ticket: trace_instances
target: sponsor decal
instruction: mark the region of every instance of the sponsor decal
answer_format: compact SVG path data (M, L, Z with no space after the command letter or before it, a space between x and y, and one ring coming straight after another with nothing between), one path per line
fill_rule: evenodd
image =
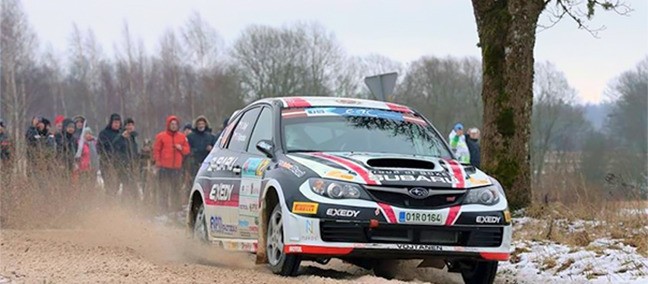
M381 208L376 208L376 210L374 212L376 216L379 216L381 212L380 209Z
M233 184L214 184L211 189L209 197L211 200L218 201L228 201L231 199L232 193L234 186Z
M268 159L263 159L260 163L256 170L256 176L263 176L264 173L268 166L270 162L270 160Z
M262 176L265 171L266 168L269 163L269 159L253 158L249 158L243 165L242 169L242 173L241 173L243 177L258 177Z
M287 170L291 172L296 176L299 178L300 178L305 175L305 171L304 171L298 166L288 162L281 160L278 162L278 166Z
M295 252L300 253L302 252L302 250L301 246L291 246L288 248L288 252L295 253Z
M308 241L313 240L317 240L317 237L315 233L315 227L312 220L306 220L304 223L304 231L301 237L302 240Z
M400 250L408 250L427 251L441 251L442 247L438 245L418 244L397 244L397 248Z
M430 193L428 189L419 187L413 187L415 188L410 188L408 191L408 195L416 199L424 199L428 197Z
M308 202L293 202L292 212L298 214L316 214L319 205L318 203Z
M222 157L214 157L211 161L208 170L211 171L232 171L235 163L238 159L238 157L224 157L220 156Z
M434 175L403 175L373 174L373 177L377 180L383 182L383 181L388 182L421 182L436 183L440 183L453 184L456 180L452 177L448 176L446 177L442 177Z
M240 192L241 195L255 197L255 198L259 196L261 188L261 182L257 180L251 179L245 179L241 181Z
M501 219L501 217L497 216L477 216L476 219L476 223L483 224L496 224L500 223Z
M360 212L359 210L338 209L333 208L330 208L326 210L326 215L334 217L346 217L353 218L357 217Z
M224 224L222 218L216 216L212 216L210 219L210 231L217 233L228 235L232 235L237 231L237 227L236 225L232 225Z
M338 179L342 180L351 181L355 179L355 175L348 173L343 172L339 170L333 170L326 173L325 177L330 178Z
M399 212L399 223L423 223L438 224L442 223L442 217L440 213L416 212Z
M416 182L439 183L453 184L456 181L453 176L444 171L415 171L407 170L403 171L385 170L375 170L370 173L379 181L396 182Z

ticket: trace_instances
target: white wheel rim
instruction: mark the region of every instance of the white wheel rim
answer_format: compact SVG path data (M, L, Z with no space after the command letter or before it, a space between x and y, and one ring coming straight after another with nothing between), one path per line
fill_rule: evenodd
M283 254L284 243L283 240L283 233L282 214L280 210L273 213L270 220L268 229L267 244L267 250L268 260L271 265L277 265L280 261Z

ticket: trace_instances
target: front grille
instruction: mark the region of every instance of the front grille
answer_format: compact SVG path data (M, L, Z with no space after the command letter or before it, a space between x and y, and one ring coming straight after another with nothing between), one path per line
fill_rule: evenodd
M461 203L465 191L454 193L431 195L424 199L416 199L404 193L400 193L388 191L377 190L369 188L368 192L376 201L399 207L408 208L430 209L450 207ZM404 192L407 189L403 189Z
M367 224L353 222L329 221L320 221L320 230L322 240L328 242L378 243L397 243L420 244L442 245L474 247L496 247L500 246L503 236L503 227L449 227L382 224L377 228L369 228Z

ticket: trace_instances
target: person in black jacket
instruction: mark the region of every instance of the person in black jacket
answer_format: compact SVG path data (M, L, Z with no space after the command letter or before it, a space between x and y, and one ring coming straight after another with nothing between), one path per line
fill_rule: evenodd
M60 143L57 147L57 159L61 162L65 169L65 174L71 174L74 169L75 157L78 145L78 142L74 135L76 129L73 121L69 119L65 119L63 122L63 131L61 134Z
M211 128L209 126L209 122L205 116L199 116L194 121L192 132L187 137L191 150L192 163L190 168L192 176L196 174L204 160L208 155L216 142L217 138L212 132Z
M26 132L25 137L27 141L27 156L30 168L28 172L29 175L45 170L49 170L48 167L51 166L51 161L54 156L56 148L56 144L53 135L50 134L48 129L49 121L44 118L36 116L32 121L32 126L29 127Z
M116 161L115 162L118 177L123 187L122 193L126 200L133 202L137 200L137 190L136 179L137 167L139 162L138 147L136 139L138 134L135 130L135 121L131 118L126 118L124 128L120 135L115 136L113 143Z
M465 140L469 150L470 156L470 164L475 167L479 168L481 163L480 154L480 145L479 141L480 137L480 130L476 128L472 128L468 130L468 133L464 135L466 135Z
M119 137L122 125L121 116L115 113L110 116L108 124L100 133L97 148L100 159L100 169L102 177L104 181L106 192L113 195L117 193L119 188L119 183L114 175L116 164L115 165L116 157L114 149L113 142L118 135Z

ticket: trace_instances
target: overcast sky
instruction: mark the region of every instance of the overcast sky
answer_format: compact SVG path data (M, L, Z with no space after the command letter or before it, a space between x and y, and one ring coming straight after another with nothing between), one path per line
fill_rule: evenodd
M380 54L405 63L415 60L424 55L447 56L480 56L480 51L476 46L478 38L470 1L392 0L351 0L301 1L273 0L256 1L246 0L229 1L201 0L166 1L156 0L96 0L90 1L68 0L47 1L39 0L22 0L30 21L43 45L51 44L55 51L62 53L66 50L73 23L77 23L82 30L92 27L105 52L112 55L114 43L119 42L124 21L128 21L132 34L142 37L149 52L156 51L159 37L165 30L182 26L193 11L199 11L204 19L216 28L226 43L230 44L248 24L263 24L277 26L298 21L316 21L334 32L342 45L352 55ZM573 21L566 19L551 29L539 32L535 52L537 60L549 60L565 73L570 83L579 93L582 102L597 102L604 98L602 95L609 81L624 71L631 68L648 54L648 0L622 0L635 10L628 16L621 16L614 13L600 11L590 23L592 27L607 27L595 38L584 30L579 30ZM545 16L540 23L549 23Z

